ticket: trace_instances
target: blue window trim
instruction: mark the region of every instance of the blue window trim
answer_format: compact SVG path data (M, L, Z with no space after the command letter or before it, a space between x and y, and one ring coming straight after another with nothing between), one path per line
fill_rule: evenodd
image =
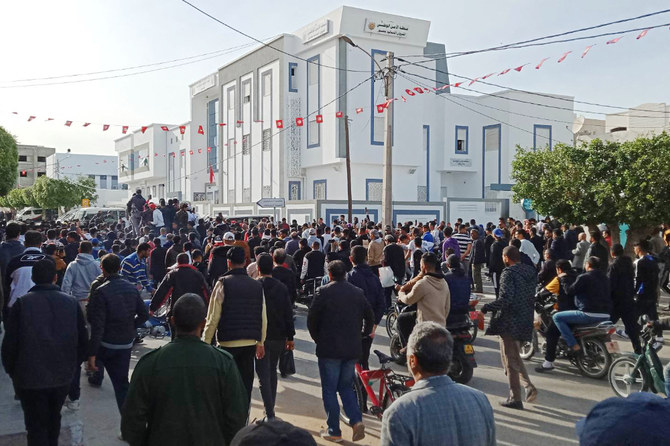
M291 92L298 92L297 84L296 86L292 80L294 79L291 76L291 68L296 68L296 78L297 76L297 71L298 63L293 62L289 62L288 65L288 91Z
M379 183L383 183L383 180L381 179L372 179L368 178L367 180L366 178L366 191L365 189L366 196L366 201L370 201L369 194L369 190L368 188L369 184Z
M317 65L317 113L321 113L321 93L320 89L321 85L320 66L320 55L316 55L306 60L306 66L307 74L306 72L307 85L306 102L307 126L306 135L307 147L308 149L318 147L320 146L320 141L321 125L316 125L318 135L316 144L309 144L310 138L309 134L310 122L309 97L310 75L309 65L313 60Z
M430 125L423 125L423 129L427 130L426 145L426 186L426 202L430 202L430 165L431 167L430 160Z
M347 215L349 209L343 208L326 208L325 213L325 221L327 225L331 225L333 221L334 216ZM379 211L376 209L368 209L367 215L370 215L373 221L379 221ZM357 208L353 207L352 210L352 214L361 214L366 215L365 208Z
M289 181L289 192L288 196L290 201L290 190L292 185L297 184L298 188L298 196L297 200L301 200L302 198L301 181Z
M313 183L313 199L316 200L316 186L319 184L323 184L325 185L324 189L324 200L327 199L327 181L326 179L323 179L319 180L314 180Z
M208 147L211 147L211 151L207 153L207 165L212 167L214 172L218 172L219 169L218 164L218 135L219 127L216 121L216 114L219 103L219 99L213 99L207 103L207 141Z
M370 144L373 145L384 146L384 141L376 141L374 138L374 119L377 113L375 101L375 82L383 82L383 80L373 79L373 82L371 84L371 89L370 126ZM377 66L374 59L376 54L382 54L386 55L388 51L375 49L371 49L370 53L372 57L371 62L371 75L375 74ZM393 92L390 93L393 95Z
M469 151L469 127L467 126L456 125L455 128L455 142L454 153L457 155L468 155ZM465 151L458 151L458 131L464 129L466 132L465 147Z
M533 127L533 146L534 150L537 150L537 130L540 129L548 129L549 131L549 149L551 152L552 148L552 126L550 125L536 124Z
M492 125L484 126L482 128L482 199L486 198L485 197L485 175L486 153L486 137L485 137L487 129L497 128L499 136L498 141L499 142L498 147L498 184L502 183L501 182L501 149L502 137L501 124L496 124Z

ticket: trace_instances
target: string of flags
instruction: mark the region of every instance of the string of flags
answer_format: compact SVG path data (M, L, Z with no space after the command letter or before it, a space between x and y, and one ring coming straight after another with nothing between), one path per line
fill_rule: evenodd
M376 113L384 113L390 104L395 101L407 102L410 98L427 93L440 91L450 88L458 88L464 86L471 86L481 80L485 80L494 76L503 76L513 71L520 72L527 66L532 66L539 71L552 57L544 57L536 64L528 63L506 68L500 71L495 71L488 74L476 77L471 80L462 81L431 88L420 87L408 88L398 97L386 100L384 103L376 104ZM121 127L121 134L127 134L131 126L115 124L102 124L102 131L107 131L112 127ZM292 125L302 128L309 117L296 117ZM587 45L581 53L580 59L584 59L597 44ZM557 59L557 63L562 63L574 52L565 50ZM626 35L622 35L606 41L604 45L613 45L619 42ZM277 119L274 123L277 129L284 129L287 124L283 119ZM641 31L634 39L638 40L644 38L652 28ZM317 124L324 123L324 114L317 114L314 119ZM205 135L203 125L197 125L197 134ZM335 112L335 118L344 118L344 112L339 110ZM178 128L180 134L184 135L187 127L181 124ZM354 112L358 115L364 112L364 107L356 107ZM66 119L64 126L72 128L74 121ZM28 122L35 121L38 117L34 115L28 115ZM168 126L163 125L159 128L165 132L172 131ZM140 130L143 135L150 126L141 126ZM82 127L90 127L92 122L83 122ZM244 124L244 120L235 120L237 126ZM220 122L217 126L224 127L228 123ZM49 117L44 122L55 121L54 118ZM189 155L193 155L197 152L189 150ZM253 123L262 123L262 120L254 120ZM197 149L198 154L202 154L202 149ZM207 152L211 152L211 147L207 147ZM185 151L181 151L181 155L185 157ZM18 112L11 113L19 116ZM171 156L176 157L174 151Z

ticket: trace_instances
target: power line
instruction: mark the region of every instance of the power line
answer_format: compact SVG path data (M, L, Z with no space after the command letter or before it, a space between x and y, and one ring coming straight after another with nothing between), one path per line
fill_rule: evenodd
M97 71L45 77L35 78L20 79L5 81L1 81L4 83L10 83L29 82L50 80L84 76L103 74L122 71L126 71L135 69L144 68L195 59L202 57L221 53L223 54L245 48L256 44L250 42L233 47L221 49L214 51L186 57L164 61L127 67ZM272 40L278 36L272 36L263 40Z
M415 55L401 55L398 57L415 57L438 56L445 56L456 57L466 55L511 48L520 48L524 46L518 46L538 42L544 40L601 28L613 25L637 20L663 14L670 12L670 9L666 9L638 16L600 24L588 27L577 29L555 34L538 37L535 38L487 48L477 50L473 50L451 53L438 53ZM652 28L642 28L641 30Z
M181 0L182 2L206 16L233 31L259 43L278 52L293 58L322 67L348 72L366 73L369 71L363 70L353 70L332 66L324 65L320 63L314 62L296 55L290 53L282 49L275 47L264 42L230 25L215 17L186 0Z
M477 93L484 94L495 97L516 102L520 102L543 107L597 114L608 114L600 111L586 110L556 106L529 101L516 98L512 98L494 93L486 93L470 88L459 86L458 88ZM569 102L573 102L599 106L605 106L605 105L557 97L552 95L532 92L510 88L480 80L475 81L480 82L484 84L496 86L514 91L537 95L554 99L558 99ZM662 114L668 114L670 111L664 111L645 109L633 109L636 111L642 111ZM443 71L411 63L408 65L415 65L437 73L452 74ZM657 119L662 116L635 115L636 118L652 118ZM414 73L413 75L431 82L435 80ZM607 107L628 110L632 109L616 106L607 106ZM453 74L454 76L472 81L476 80Z

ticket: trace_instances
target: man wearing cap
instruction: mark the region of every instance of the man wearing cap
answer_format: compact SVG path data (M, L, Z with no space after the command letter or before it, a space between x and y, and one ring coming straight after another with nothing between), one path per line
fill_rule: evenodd
M307 239L308 244L311 248L316 241L319 245L319 250L322 251L323 247L321 241L317 236L317 232L315 228L311 228L309 231L309 235Z
M251 279L247 274L245 266L244 249L234 246L227 251L228 271L216 283L212 292L207 313L207 321L202 337L205 342L210 344L215 334L219 346L230 353L235 360L247 392L248 401L250 403L254 377L254 358L260 359L264 358L264 343L266 338L267 324L266 308L262 284L258 281Z
M377 275L379 274L379 270L382 264L384 246L379 233L377 230L372 230L370 233L370 242L368 245L368 255L367 262L373 272Z
M188 293L183 295L174 305L171 322L176 329L176 338L168 344L144 355L135 368L122 414L121 429L124 440L133 445L159 444L164 445L195 445L230 444L237 432L245 426L249 405L240 375L231 354L199 340L205 326L206 307L201 297L195 294Z

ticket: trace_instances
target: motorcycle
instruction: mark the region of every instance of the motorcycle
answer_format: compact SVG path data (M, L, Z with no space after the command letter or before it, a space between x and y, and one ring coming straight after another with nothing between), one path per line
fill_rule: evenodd
M662 344L653 342L653 327L648 325L649 319L647 315L642 315L641 320L643 328L640 338L643 343L642 349L643 354L633 354L616 359L612 364L609 370L608 377L609 382L615 394L621 397L626 397L632 393L639 392L666 393L663 367L657 353L662 348Z
M599 379L607 375L613 360L612 355L619 352L618 342L611 340L611 335L616 332L616 328L609 320L599 323L574 326L572 330L581 348L581 352L576 354L567 345L563 338L559 339L556 351L556 358L567 359L580 370L583 375L590 378ZM539 340L540 336L546 339L546 333L552 321L552 317L556 308L557 296L544 292L540 292L536 295L535 304L535 311L539 316L535 323L532 341L521 344L520 357L527 361L537 352L546 353L546 340L540 345Z
M301 285L298 294L296 298L296 302L304 305L308 307L311 307L316 291L322 284L323 277L315 277L317 278L306 279L304 284Z
M448 321L446 328L451 334L454 342L452 360L451 366L448 375L455 381L462 384L468 383L471 379L474 373L474 369L477 365L474 355L475 351L472 344L473 340L470 331L472 323L467 313L451 321ZM398 333L396 316L394 323L393 334L390 340L390 348L391 358L398 364L403 366L406 362L406 355L400 352L406 346L404 346ZM415 306L407 306L397 301L395 305L399 315L403 313L415 310Z
M138 338L142 339L150 335L157 339L161 339L167 336L171 337L171 329L167 319L167 315L169 308L169 299L168 302L151 315L148 319L142 326L137 328L137 334ZM148 313L151 300L144 300L145 307Z

